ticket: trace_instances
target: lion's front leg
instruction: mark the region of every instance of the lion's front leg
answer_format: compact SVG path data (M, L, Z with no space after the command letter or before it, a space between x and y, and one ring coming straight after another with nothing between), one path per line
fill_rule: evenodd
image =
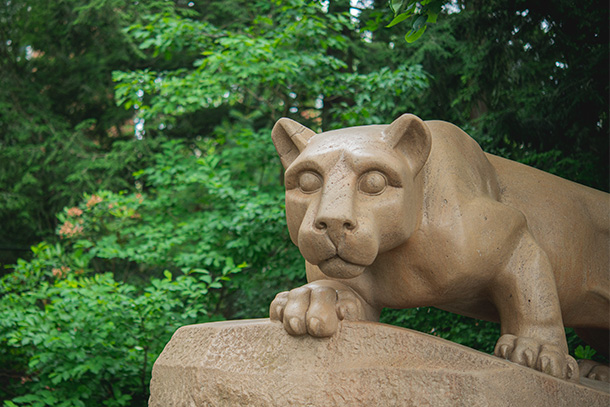
M270 319L282 322L287 332L293 335L301 335L308 334L318 337L326 337L331 336L337 331L338 325L341 320L355 321L360 320L372 320L373 313L371 307L351 288L337 281L331 280L318 280L287 292L280 292L273 301L270 307Z
M578 380L578 365L573 357L569 355L566 341L559 300L550 262L546 254L524 226L521 231L517 231L514 250L502 271L493 282L492 297L500 315L502 336L498 340L494 351L495 355L562 379Z

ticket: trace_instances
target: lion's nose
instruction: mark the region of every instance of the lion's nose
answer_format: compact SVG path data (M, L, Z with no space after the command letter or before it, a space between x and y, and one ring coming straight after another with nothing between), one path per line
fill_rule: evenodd
M356 229L357 225L354 209L354 181L353 177L345 175L347 170L340 168L329 175L320 198L314 220L314 226L318 231L328 233L332 236L338 237Z
M339 231L340 229L352 231L356 228L357 224L354 220L345 218L338 218L320 217L316 219L315 226L318 230L323 231L330 229L335 231Z

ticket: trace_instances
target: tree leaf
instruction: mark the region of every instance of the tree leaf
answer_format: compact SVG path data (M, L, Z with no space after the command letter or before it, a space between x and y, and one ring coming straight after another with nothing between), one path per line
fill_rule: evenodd
M413 29L406 34L405 36L405 40L409 43L411 43L415 41L423 35L427 28L427 25L423 25L418 31L414 31Z
M390 7L394 14L397 14L403 6L404 0L391 0L389 3Z
M412 16L414 14L411 12L407 12L397 15L386 27L386 28L390 28L396 25Z

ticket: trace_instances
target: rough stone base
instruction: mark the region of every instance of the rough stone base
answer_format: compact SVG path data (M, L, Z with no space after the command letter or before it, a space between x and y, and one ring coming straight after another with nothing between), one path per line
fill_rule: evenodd
M185 326L178 329L154 365L152 373L150 407L257 406L541 406L610 406L610 388L599 384L597 389L561 380L439 338L414 331L382 324L365 322L343 322L337 335L331 338L293 337L287 334L279 323L262 319L224 322Z

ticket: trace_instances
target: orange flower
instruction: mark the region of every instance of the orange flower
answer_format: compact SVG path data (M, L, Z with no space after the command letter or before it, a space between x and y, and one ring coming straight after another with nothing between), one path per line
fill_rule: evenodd
M65 266L61 266L61 268L53 268L52 271L53 276L54 276L57 278L62 278L66 276L71 269L70 268L70 267Z
M80 209L76 207L71 207L73 208L68 209L67 214L71 217L77 217L81 215L82 215L83 211Z
M59 233L61 237L71 237L79 234L83 232L83 228L80 224L75 225L71 222L70 221L66 221L61 227L59 231Z
M94 206L98 203L102 201L102 198L96 195L92 195L88 201L86 205L88 209L89 209Z

